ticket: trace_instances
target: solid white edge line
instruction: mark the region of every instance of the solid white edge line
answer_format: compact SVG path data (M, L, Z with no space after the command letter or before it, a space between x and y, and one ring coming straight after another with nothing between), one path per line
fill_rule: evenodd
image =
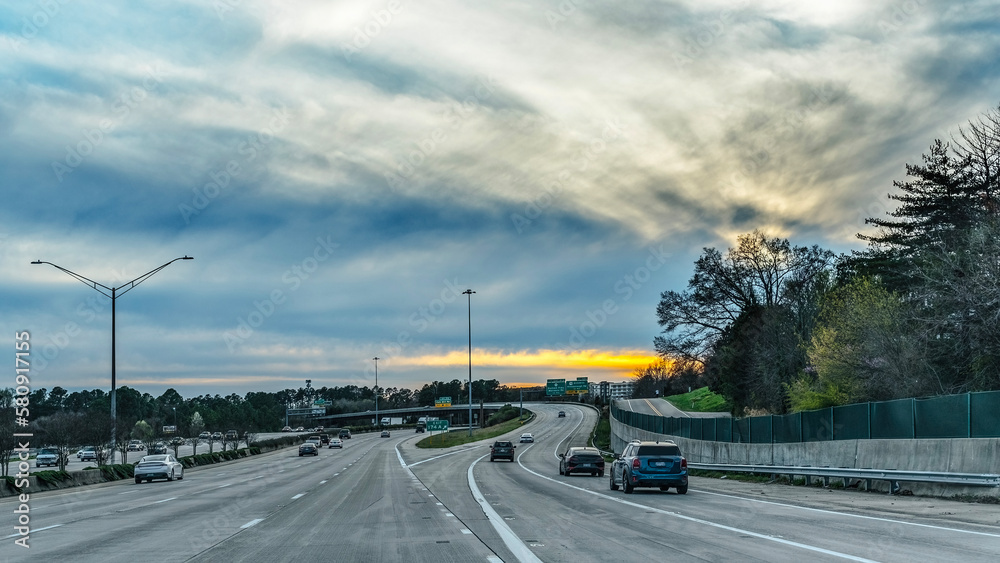
M920 523L903 521L873 516L849 513L830 510L786 504L773 501L768 501L708 491L698 489L695 494L703 494L719 496L784 507L833 515L873 520L896 524L907 525L932 529L1000 538L1000 534L959 529Z
M875 561L813 546L725 525L680 514L633 502L569 484L536 472L526 467L518 457L517 462L522 469L540 478L602 498L633 507L655 512L687 521L750 536L832 556L862 563L875 563Z
M263 521L265 519L261 518L257 518L248 522L241 526L240 525L240 529L246 529L251 527Z
M470 465L467 472L469 486L475 499L480 505L489 520L509 550L523 563L542 562L511 529L485 499L475 482L473 471L476 464L489 454L484 454Z
M156 501L151 504L156 504L165 502L173 500L174 500L178 497L171 497L169 498Z

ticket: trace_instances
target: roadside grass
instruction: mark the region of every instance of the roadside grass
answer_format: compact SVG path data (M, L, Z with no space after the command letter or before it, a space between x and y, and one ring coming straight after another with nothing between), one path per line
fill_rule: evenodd
M724 397L709 390L708 387L703 387L687 393L665 397L666 400L682 411L693 412L730 412L731 406Z
M469 430L465 429L435 434L418 441L415 446L422 448L445 448L460 445L494 437L519 429L533 418L533 413L525 409L523 418L516 418L497 425L479 429L473 429L471 438L468 434Z
M595 447L602 451L611 451L611 429L609 416L606 408L603 408L592 435L588 440L588 445ZM613 461L614 457L602 454L606 462Z

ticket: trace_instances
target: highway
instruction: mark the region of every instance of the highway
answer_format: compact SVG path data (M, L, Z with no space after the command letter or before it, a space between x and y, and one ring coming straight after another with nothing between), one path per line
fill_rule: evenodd
M692 478L688 495L641 488L631 495L609 490L607 478L558 475L557 454L569 444L584 445L596 419L596 411L579 405L531 405L539 417L523 428L536 436L535 444L518 444L515 462L490 462L487 442L447 449L418 449L412 444L428 435L394 431L391 438L357 434L342 450L322 449L319 457L298 457L295 448L188 471L184 480L137 485L129 481L31 495L31 549L15 546L13 534L0 542L0 561L129 561L155 559L166 561L418 561L721 561L997 561L1000 556L1000 509L951 501ZM17 500L0 499L0 513L12 532ZM568 417L555 417L561 408ZM516 442L519 431L509 435Z
M689 412L683 411L674 406L669 402L660 398L646 399L646 398L641 399L616 400L616 404L621 408L636 412L658 416L680 418L712 418L729 417L730 413L720 412Z

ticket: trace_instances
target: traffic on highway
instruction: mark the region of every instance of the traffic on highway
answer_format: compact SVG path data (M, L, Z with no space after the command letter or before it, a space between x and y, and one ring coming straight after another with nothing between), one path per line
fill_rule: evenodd
M0 561L133 561L154 555L161 561L411 561L415 562L532 561L996 561L1000 552L1000 517L995 507L931 499L737 482L688 476L683 453L668 443L633 442L618 458L607 458L587 444L599 416L594 408L575 404L531 404L535 417L517 430L495 438L449 448L417 448L427 434L398 431L383 439L378 432L356 433L333 448L321 442L314 455L301 455L298 445L222 464L191 468L169 480L169 467L160 464L138 485L130 480L32 494L30 509L32 530L30 551L14 545L10 538L0 546ZM17 497L0 499L0 510L11 514L19 507Z

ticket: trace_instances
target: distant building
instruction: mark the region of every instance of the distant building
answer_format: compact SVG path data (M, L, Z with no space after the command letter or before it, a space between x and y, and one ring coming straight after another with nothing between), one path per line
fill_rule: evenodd
M616 399L627 399L631 398L634 387L634 381L629 380L620 382L611 382L605 381L590 384L590 391L593 396L598 396L606 401Z

